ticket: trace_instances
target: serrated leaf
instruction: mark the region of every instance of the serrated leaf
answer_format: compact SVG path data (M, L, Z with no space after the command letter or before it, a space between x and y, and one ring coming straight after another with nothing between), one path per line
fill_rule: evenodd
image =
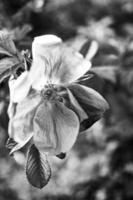
M26 167L26 172L27 178L30 184L35 187L40 189L44 187L48 183L51 176L51 169L46 156L44 153L39 152L37 148L36 148L34 144L30 147L30 148L28 153Z

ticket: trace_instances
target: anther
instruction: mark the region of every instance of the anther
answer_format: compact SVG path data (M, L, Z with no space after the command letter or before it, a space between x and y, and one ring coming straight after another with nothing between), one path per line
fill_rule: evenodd
M59 102L64 102L64 101L63 97L59 96L57 97L59 98L57 98Z
M46 90L45 94L48 95L48 96L52 94L52 92L49 88L48 90Z

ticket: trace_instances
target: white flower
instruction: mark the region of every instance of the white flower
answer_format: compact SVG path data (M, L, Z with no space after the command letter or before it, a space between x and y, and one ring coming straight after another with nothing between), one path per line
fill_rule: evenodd
M84 75L91 67L91 63L82 56L81 54L70 47L66 47L59 37L52 35L44 35L34 39L32 46L33 62L30 71L25 71L19 76L17 80L10 79L9 83L10 89L10 104L8 112L10 117L9 128L9 136L15 140L18 144L12 151L12 152L22 147L31 139L39 151L43 151L56 156L62 152L68 152L75 142L79 132L88 128L101 117L104 112L108 107L107 103L101 95L94 90L76 83L78 79Z

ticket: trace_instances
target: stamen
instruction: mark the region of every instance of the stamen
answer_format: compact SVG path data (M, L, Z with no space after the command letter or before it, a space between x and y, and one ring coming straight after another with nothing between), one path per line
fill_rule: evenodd
M57 100L60 102L64 102L64 101L63 97L59 96L58 95Z

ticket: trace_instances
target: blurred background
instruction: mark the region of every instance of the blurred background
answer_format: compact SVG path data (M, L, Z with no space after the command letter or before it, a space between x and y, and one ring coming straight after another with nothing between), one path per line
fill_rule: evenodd
M100 92L105 98L109 102L110 108L101 120L97 122L84 134L80 134L78 140L66 159L60 160L57 158L51 158L51 164L53 173L49 184L41 190L36 189L29 185L26 179L24 161L25 160L23 152L19 152L15 155L17 162L15 162L14 158L9 156L8 151L5 146L8 135L7 131L8 123L7 109L9 101L8 80L5 80L0 86L0 200L81 200L133 200L133 1L131 0L0 0L0 29L10 33L18 49L30 49L33 38L38 35L47 34L55 34L62 38L68 44L79 50L86 41L87 46L97 50L92 59L93 67L105 67L106 69L113 68L109 73L103 73L100 77L96 76L84 83Z

